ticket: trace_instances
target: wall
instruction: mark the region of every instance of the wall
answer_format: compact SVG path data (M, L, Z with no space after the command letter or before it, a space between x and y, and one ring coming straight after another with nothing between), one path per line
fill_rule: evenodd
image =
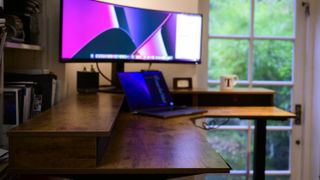
M57 75L58 79L58 85L57 83L59 89L57 94L58 98L58 101L64 98L67 94L67 90L66 88L68 83L66 80L66 71L65 64L59 63L59 43L60 11L60 1L54 0L45 0L43 1L42 1L44 8L46 11L43 12L43 16L44 22L41 33L45 38L44 51L45 55L47 58L46 64L45 66L47 67L53 72Z
M202 57L203 62L201 65L179 64L180 65L166 64L159 64L153 63L151 69L155 69L163 71L164 75L169 87L172 87L172 77L193 77L193 83L195 87L206 87L207 85L207 46L207 23L205 23L204 28L203 46ZM127 0L106 0L106 1L119 4L145 8L174 11L185 12L202 12L206 10L208 6L208 0L141 0L137 1ZM96 64L84 63L79 64L66 64L65 68L66 82L65 86L66 94L68 95L76 93L76 71L82 70L85 65L88 70L92 64L95 68ZM142 69L147 69L150 64L144 63L125 63L125 71L139 71ZM111 77L111 67L110 63L100 63L99 66L100 68L107 77ZM109 83L100 76L100 84L107 84ZM205 15L205 19L207 19Z
M320 113L319 109L320 105L320 83L319 79L320 75L320 2L318 1L314 1L314 4L315 8L313 8L313 13L315 13L315 38L314 59L314 74L313 105L314 108L313 113L313 124L314 122L313 131L313 146L314 144L313 151L313 160L312 164L313 170L312 175L312 179L320 179L320 145L319 141L320 133Z

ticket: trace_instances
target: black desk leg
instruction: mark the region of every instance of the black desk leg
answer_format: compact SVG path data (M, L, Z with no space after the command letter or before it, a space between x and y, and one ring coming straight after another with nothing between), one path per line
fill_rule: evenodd
M265 178L265 170L266 142L266 121L268 120L261 119L257 119L259 120L255 120L255 124L254 149L254 156L253 179L256 180L264 180Z

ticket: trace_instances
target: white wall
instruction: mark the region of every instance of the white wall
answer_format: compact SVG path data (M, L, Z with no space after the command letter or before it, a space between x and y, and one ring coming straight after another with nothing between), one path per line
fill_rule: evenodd
M193 81L194 87L206 87L207 85L207 30L207 23L205 23L204 26L203 48L202 55L202 65L184 64L175 65L171 64L159 64L153 63L151 69L162 70L169 87L172 87L172 77L192 77ZM203 13L208 7L208 0L141 0L137 1L127 0L106 0L106 1L123 5L153 9L163 10L195 13L199 12ZM92 64L86 63L82 63L80 64L66 64L65 70L66 80L66 91L67 95L76 93L76 71L82 70L85 65L89 69ZM144 63L125 63L125 71L139 71L142 69L147 69L150 64ZM111 67L110 63L100 63L99 66L100 68L106 76L111 77ZM108 84L107 80L106 82L100 75L100 84ZM204 16L205 22L207 22L207 18L205 14ZM96 66L94 63L93 65L95 68Z
M314 123L313 130L313 160L312 164L313 170L312 175L312 179L320 179L320 143L319 139L320 135L320 110L319 112L320 106L320 53L320 2L318 1L314 1L314 4L315 8L313 8L313 12L311 13L315 13L315 23L316 21L315 28L315 38L314 59L314 86L313 93L314 91L313 100L313 118L314 116L313 123Z
M133 7L137 7L153 9L162 10L176 11L187 12L197 12L198 2L198 0L99 0L101 1L108 2L116 4L132 6Z
M41 31L42 38L45 43L44 46L44 50L45 56L47 60L44 66L49 68L53 72L57 75L58 79L58 86L59 90L57 94L57 100L63 99L66 95L66 85L65 64L59 63L59 38L60 16L60 1L54 0L46 0L42 1L43 9L46 9L43 12L43 23Z

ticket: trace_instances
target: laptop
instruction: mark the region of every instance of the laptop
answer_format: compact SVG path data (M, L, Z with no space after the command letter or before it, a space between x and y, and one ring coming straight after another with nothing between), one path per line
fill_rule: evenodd
M131 112L138 114L153 116L163 118L167 118L187 115L198 114L207 112L207 110L202 109L193 107L183 106L175 106L168 88L162 73L159 71L144 71L140 72L118 72L119 79L126 97L129 108Z

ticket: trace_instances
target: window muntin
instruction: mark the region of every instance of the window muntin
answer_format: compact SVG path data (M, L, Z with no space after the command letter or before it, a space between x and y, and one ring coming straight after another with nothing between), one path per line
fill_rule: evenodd
M241 80L236 87L263 87L275 90L275 105L286 110L291 110L291 100L293 84L293 71L295 34L294 33L294 20L295 14L294 5L295 1L291 0L235 0L231 1L217 0L210 0L209 26L208 53L208 77L209 87L219 88L219 79L220 75L228 73L238 75ZM290 169L290 142L292 126L292 121L278 121L268 120L267 125L267 141L269 150L273 149L278 150L280 144L282 149L278 152L283 155L285 165L279 166L275 165L277 160L275 156L271 156L267 157L266 172L266 179L289 179L291 174ZM253 142L253 137L252 133L254 129L253 123L247 123L247 125L233 123L224 125L214 131L224 131L226 136L245 134ZM243 165L247 158L248 153L250 155L249 159L252 161L252 157L253 146L247 150L247 154L241 162L230 160L237 164L243 164L230 173L229 178L236 178L247 179L248 176L244 176L250 171L252 175L252 162L250 164L250 170L247 169L248 165ZM236 70L239 66L243 71ZM242 141L243 145L249 142ZM239 48L235 48L237 43ZM279 139L273 140L278 137Z

